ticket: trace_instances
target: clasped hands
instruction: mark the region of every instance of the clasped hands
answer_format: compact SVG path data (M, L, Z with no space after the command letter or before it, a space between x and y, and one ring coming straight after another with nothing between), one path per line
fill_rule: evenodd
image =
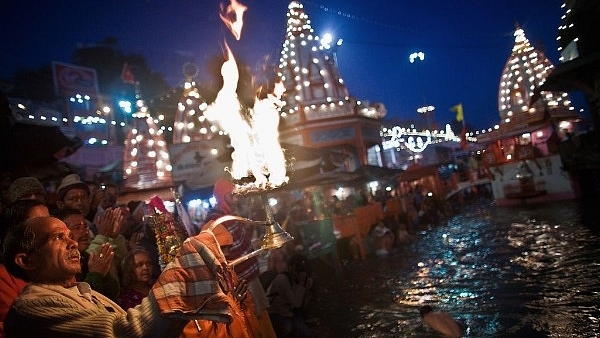
M104 235L111 238L115 238L120 234L124 219L121 208L107 208L102 215L99 216L96 226L97 226L99 234Z

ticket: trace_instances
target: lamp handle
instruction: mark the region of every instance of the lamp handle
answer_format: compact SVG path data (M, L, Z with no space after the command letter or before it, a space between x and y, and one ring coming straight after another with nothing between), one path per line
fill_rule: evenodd
M213 231L216 226L222 223L229 221L235 220L254 225L258 225L263 226L269 225L269 223L265 221L256 221L246 218L240 216L230 215L224 215L226 216L222 216L217 219L209 226L207 230Z

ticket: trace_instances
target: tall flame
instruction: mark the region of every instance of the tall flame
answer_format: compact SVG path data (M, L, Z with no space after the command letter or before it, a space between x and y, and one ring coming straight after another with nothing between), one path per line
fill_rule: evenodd
M285 156L278 140L279 113L278 109L283 105L281 97L286 90L282 82L276 84L272 93L268 93L264 99L255 98L253 109L244 109L236 92L239 79L239 74L236 61L230 48L225 41L226 60L221 67L221 75L223 79L223 86L219 91L215 100L205 111L205 115L212 123L218 123L219 127L229 135L231 144L234 150L231 156L233 161L229 171L233 179L238 181L253 175L255 182L246 183L245 188L251 188L263 190L280 186L287 183ZM248 8L237 1L233 0L229 6L221 5L220 17L235 37L239 40L243 23L243 14Z
M221 75L223 78L223 86L219 91L213 103L205 110L205 116L212 122L218 123L220 128L229 135L231 144L234 150L231 156L233 161L230 173L234 179L240 179L248 176L249 168L249 156L252 152L250 139L251 131L251 126L243 117L241 104L239 101L236 91L239 75L235 59L229 47L225 44L227 58L221 67Z
M285 88L282 82L278 82L275 86L274 92L267 94L266 98L260 100L256 97L253 110L252 119L255 147L262 152L255 158L258 169L262 170L259 176L253 171L256 181L256 185L261 188L267 187L267 182L274 186L280 186L288 181L286 174L286 167L284 154L279 142L279 135L278 131L279 121L279 112L277 108L282 106L283 102L280 100ZM264 174L269 173L268 181Z
M240 41L243 24L243 15L247 8L246 6L240 3L235 0L231 0L230 4L226 6L222 3L220 4L221 10L219 14L220 18L238 41Z

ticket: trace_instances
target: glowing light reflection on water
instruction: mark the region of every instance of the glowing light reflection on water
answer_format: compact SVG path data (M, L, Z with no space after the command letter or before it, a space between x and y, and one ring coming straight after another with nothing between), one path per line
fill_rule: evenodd
M426 302L451 314L465 326L467 337L600 337L600 284L598 278L600 271L600 236L582 225L582 216L576 203L562 203L535 207L503 208L487 206L473 207L451 218L438 227L419 233L417 240L386 259L370 258L363 262L351 262L344 269L345 283L337 291L320 295L320 317L337 327L339 337L437 337L421 326L418 307Z

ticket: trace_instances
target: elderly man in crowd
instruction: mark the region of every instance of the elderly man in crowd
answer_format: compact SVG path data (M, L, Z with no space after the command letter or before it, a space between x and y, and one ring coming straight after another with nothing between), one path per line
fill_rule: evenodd
M85 282L89 284L93 290L97 291L115 301L118 299L120 290L119 281L109 274L112 264L113 266L114 253L111 245L108 242L101 246L99 251L90 254L86 251L90 245L91 241L90 232L84 217L78 210L69 208L64 208L55 216L63 221L70 230L72 239L78 242L78 247L81 257L82 272L76 275L77 282Z

